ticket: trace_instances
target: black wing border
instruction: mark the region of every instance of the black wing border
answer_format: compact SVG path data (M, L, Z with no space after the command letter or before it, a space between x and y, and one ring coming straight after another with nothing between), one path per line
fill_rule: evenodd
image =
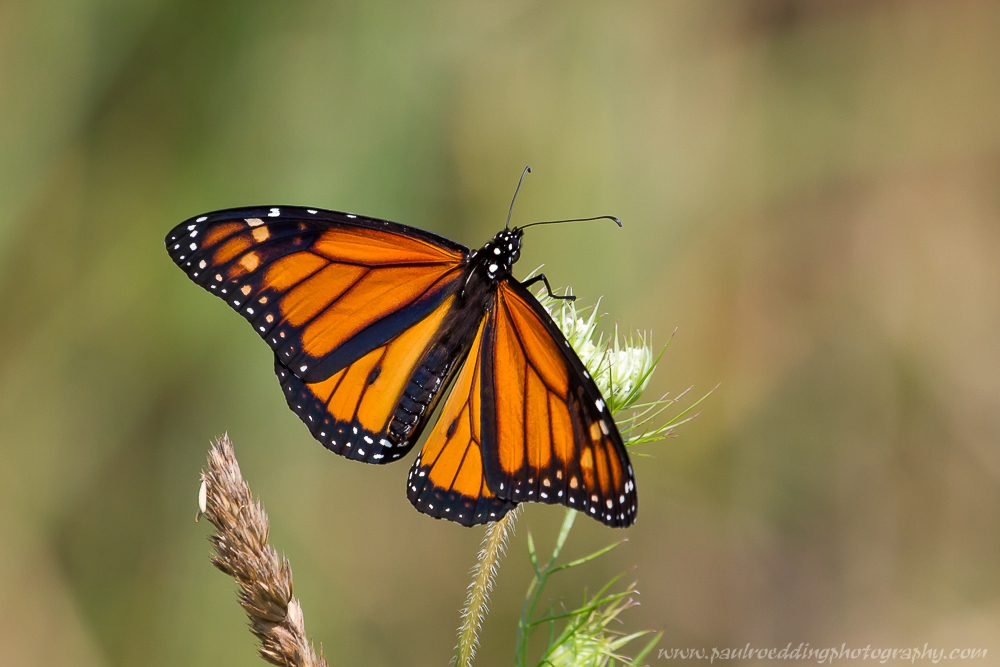
M258 218L264 221L291 221L322 224L315 225L316 229L323 230L338 226L357 227L388 231L404 235L409 235L456 252L464 253L467 257L471 251L468 247L437 234L412 226L383 219L334 210L293 205L266 205L262 206L236 207L217 210L192 216L174 227L168 234L164 244L176 243L180 238L187 236L190 224L205 226L221 222L243 220L247 218ZM272 213L278 211L277 216Z

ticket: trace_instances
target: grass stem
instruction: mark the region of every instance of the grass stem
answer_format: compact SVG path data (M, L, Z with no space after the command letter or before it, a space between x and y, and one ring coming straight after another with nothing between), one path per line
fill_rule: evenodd
M507 540L513 533L514 523L520 508L515 508L497 522L488 525L477 560L472 572L473 576L465 606L462 612L462 622L459 632L459 639L453 664L457 667L471 667L478 644L478 634L488 610L487 606L501 557L505 550Z

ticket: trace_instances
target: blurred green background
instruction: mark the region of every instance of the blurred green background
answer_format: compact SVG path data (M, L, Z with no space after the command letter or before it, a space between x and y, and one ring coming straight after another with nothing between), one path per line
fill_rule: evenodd
M637 459L640 520L614 555L566 576L551 594L575 596L623 569L639 581L643 605L625 615L627 628L663 628L662 646L812 645L985 647L998 665L1000 622L1000 4L987 2L791 1L345 3L314 0L5 0L0 12L0 665L259 665L230 581L208 565L207 524L194 524L199 473L211 437L229 431L247 477L273 517L273 542L291 558L309 632L336 665L444 665L451 656L461 603L482 532L417 515L404 496L407 463L379 468L348 462L323 450L286 406L271 368L271 353L235 313L188 281L170 262L161 239L180 220L212 209L251 204L299 204L349 210L412 224L477 247L501 226L523 165L534 167L519 198L514 222L612 212L627 223L541 228L528 235L519 275L544 262L554 285L569 285L623 327L651 329L660 344L679 326L650 391L720 388L680 438L646 448L654 457ZM478 665L511 665L516 618L530 574L524 545L528 527L546 549L562 516L556 508L530 506L501 571ZM566 550L572 557L623 535L582 519Z

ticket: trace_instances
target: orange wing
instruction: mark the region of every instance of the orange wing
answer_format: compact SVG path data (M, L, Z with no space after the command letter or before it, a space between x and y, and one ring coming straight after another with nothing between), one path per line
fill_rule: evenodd
M483 425L482 444L485 475L490 490L499 497L513 502L530 501L564 505L577 509L612 527L625 527L635 522L637 499L632 467L621 436L596 386L562 334L535 298L521 285L509 279L501 281L486 331L482 365Z
M449 296L430 315L327 379L313 384L303 381L282 364L276 354L275 369L289 406L310 429L314 437L330 450L349 458L370 463L389 463L405 455L417 440L445 386L459 352L442 341L446 318L452 311L455 296Z
M468 252L463 246L434 235L394 223L330 211L290 207L221 210L180 224L166 237L167 248L173 259L194 281L222 298L243 315L293 374L310 383L319 383L388 343L410 327L430 316L457 287Z
M275 369L289 405L324 445L347 458L385 464L403 456L417 439L474 330L464 338L453 327L455 298L468 249L448 240L398 224L336 212L292 207L216 211L181 224L166 237L171 258L196 282L224 299L248 320L275 351Z
M481 383L484 321L480 325L471 349L439 418L410 471L407 483L407 496L418 510L436 518L445 518L467 526L496 521L517 504L498 498L486 484L481 453L481 428L482 402Z

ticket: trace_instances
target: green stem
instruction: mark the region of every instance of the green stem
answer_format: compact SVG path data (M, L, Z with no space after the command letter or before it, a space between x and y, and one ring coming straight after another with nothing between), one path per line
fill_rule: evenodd
M487 612L487 605L500 559L504 552L507 539L512 532L515 519L520 508L515 508L497 522L489 525L486 531L477 562L473 569L473 580L469 587L469 593L462 614L462 624L459 630L459 640L454 661L455 667L471 667L478 644L478 633Z
M575 521L577 514L575 510L567 508L565 516L551 557L546 569L547 570L552 566L560 553L568 537L570 531Z
M528 640L532 629L534 625L531 620L548 578L551 573L560 568L552 568L564 545L577 515L575 510L567 508L566 513L551 556L547 564L543 568L538 568L533 542L529 532L529 548L532 560L536 573L528 589L519 622L515 655L515 661L516 667L525 667L527 663Z

